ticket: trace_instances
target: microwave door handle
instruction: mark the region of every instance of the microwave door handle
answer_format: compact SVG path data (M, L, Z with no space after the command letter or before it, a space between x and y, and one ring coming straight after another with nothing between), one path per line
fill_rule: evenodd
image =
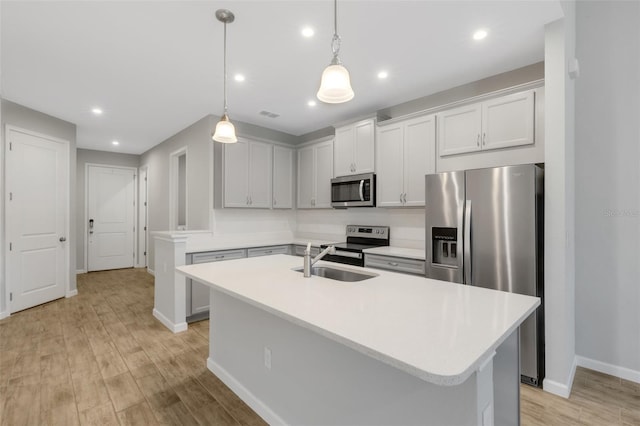
M365 201L363 192L364 186L364 179L362 179L361 181L360 179L359 190L360 201Z

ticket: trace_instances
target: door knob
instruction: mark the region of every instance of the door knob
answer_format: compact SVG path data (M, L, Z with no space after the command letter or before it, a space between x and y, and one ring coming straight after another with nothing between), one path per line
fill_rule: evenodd
M66 240L66 238L64 237L60 237L59 240L61 242L65 242Z

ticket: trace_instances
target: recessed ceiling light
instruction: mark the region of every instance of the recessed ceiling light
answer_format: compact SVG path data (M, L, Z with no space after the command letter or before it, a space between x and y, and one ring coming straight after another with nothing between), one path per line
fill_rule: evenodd
M311 100L307 102L307 105L310 107L315 107L317 105L316 101L312 100Z
M312 37L315 33L314 29L310 27L304 27L301 32L301 33L304 37L308 38Z
M476 40L481 40L487 37L488 33L488 31L484 29L478 29L473 35L473 39Z
M241 82L245 81L245 76L241 74L236 74L234 77L235 81Z
M91 110L93 114L97 115L101 115L103 114L103 110L101 108L95 107Z
M380 71L379 73L378 71L377 77L380 79L386 79L388 76L388 72L386 71Z
M115 140L113 142L112 140L112 145L116 146L119 145L119 141Z

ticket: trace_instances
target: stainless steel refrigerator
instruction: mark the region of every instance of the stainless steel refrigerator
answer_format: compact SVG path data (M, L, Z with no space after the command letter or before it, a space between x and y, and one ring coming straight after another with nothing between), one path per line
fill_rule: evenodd
M528 164L512 166L441 173L426 176L426 277L522 294L543 297L544 259L543 253L544 217L544 170L540 165ZM544 376L544 298L538 310L520 326L520 342L521 381L541 387Z

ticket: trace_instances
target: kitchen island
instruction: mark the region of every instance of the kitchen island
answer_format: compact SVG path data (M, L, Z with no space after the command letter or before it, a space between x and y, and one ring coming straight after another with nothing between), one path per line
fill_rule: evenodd
M449 424L462 425L519 424L519 404L518 327L540 303L537 298L460 285L390 272L360 268L348 268L376 274L374 278L356 282L342 282L316 276L306 278L294 269L302 266L300 257L278 255L216 263L181 266L177 271L210 287L210 350L207 366L264 419L273 424ZM344 268L332 263L320 262L316 265Z

